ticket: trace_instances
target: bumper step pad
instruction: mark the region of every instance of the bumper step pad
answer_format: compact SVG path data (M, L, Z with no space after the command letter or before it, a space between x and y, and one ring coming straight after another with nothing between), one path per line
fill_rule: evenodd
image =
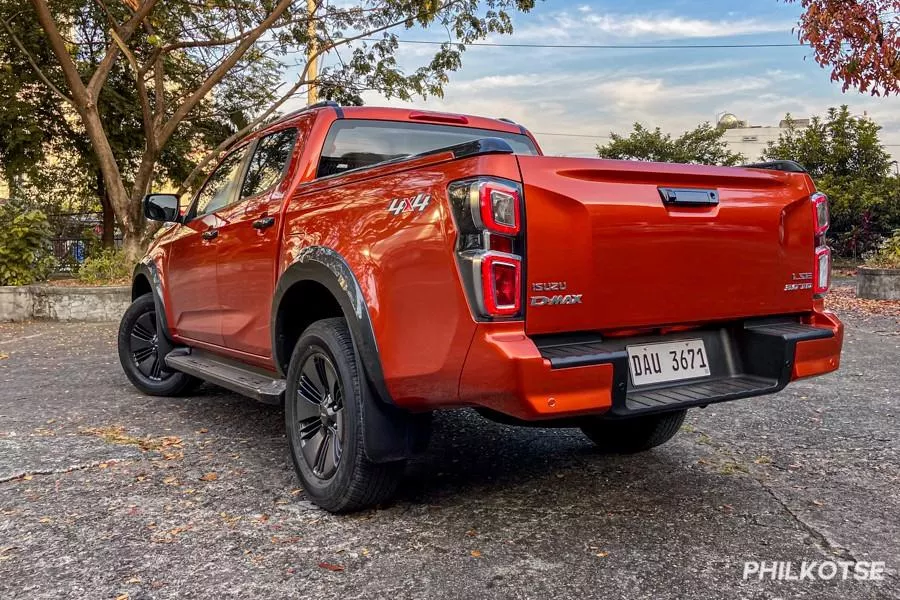
M612 407L608 417L628 417L651 413L659 413L771 393L781 390L790 380L797 341L831 338L835 335L831 329L806 325L794 319L769 319L741 322L725 326L692 330L665 335L602 339L596 334L545 337L535 340L542 356L549 361L553 370L600 364L610 364L614 366ZM628 369L627 346L680 339L702 339L710 357L711 376L700 379L663 383L636 387L632 384Z

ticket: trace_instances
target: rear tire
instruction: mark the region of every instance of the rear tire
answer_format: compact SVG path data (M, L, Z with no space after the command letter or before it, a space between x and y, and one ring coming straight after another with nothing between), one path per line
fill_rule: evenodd
M580 426L583 433L603 452L628 454L642 452L661 445L670 440L680 428L685 418L686 410L619 420L611 420L599 418L587 420Z
M135 387L145 394L157 396L176 396L186 394L200 385L203 381L194 377L168 368L158 344L159 337L163 335L156 316L156 307L152 293L148 293L136 298L124 314L120 326L117 339L120 362L126 375Z
M314 503L326 510L337 513L355 511L384 502L394 496L406 462L372 463L365 455L362 427L363 403L374 401L357 359L350 333L344 318L330 318L313 323L302 335L293 352L288 370L285 406L286 429L292 461L306 493Z

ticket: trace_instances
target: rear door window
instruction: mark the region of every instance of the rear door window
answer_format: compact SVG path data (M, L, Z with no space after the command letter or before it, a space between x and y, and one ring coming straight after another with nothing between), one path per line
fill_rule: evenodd
M260 139L256 145L253 156L250 161L241 191L241 200L263 194L281 181L288 167L295 143L297 135L296 129L287 129L266 136Z
M332 126L325 141L317 173L318 177L325 177L399 158L435 150L487 137L501 138L509 143L515 153L531 155L539 154L533 143L525 134L515 134L497 131L435 124L348 119L336 121Z

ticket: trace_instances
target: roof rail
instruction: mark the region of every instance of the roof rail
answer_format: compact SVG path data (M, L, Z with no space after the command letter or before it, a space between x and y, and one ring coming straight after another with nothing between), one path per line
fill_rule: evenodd
M335 109L341 117L342 114L341 107L337 102L330 100L323 100L296 110L285 114L271 121L267 125L275 124L304 113L308 111L320 108L331 107Z
M805 173L807 172L798 162L787 160L778 160L772 161L742 165L742 167L747 168L762 169L798 173Z

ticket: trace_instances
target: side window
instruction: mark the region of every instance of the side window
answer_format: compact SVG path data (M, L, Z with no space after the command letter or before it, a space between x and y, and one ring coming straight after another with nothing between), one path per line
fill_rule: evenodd
M288 129L261 138L257 144L255 151L249 165L241 191L241 200L264 193L279 182L287 169L295 144L297 133L295 129Z
M239 150L226 157L206 182L199 195L196 207L195 215L200 216L212 213L230 203L245 154L245 150Z

